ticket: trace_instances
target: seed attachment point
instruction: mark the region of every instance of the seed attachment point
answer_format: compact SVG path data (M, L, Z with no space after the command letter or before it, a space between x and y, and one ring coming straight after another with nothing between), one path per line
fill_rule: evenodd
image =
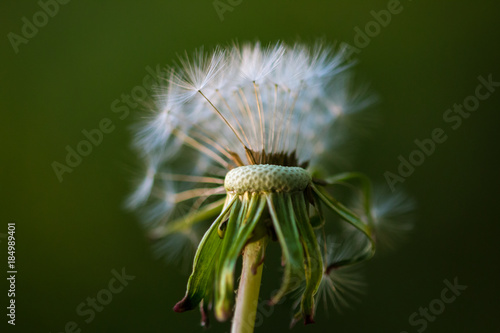
M281 166L277 165L262 164L260 165L250 165L238 167L230 171L226 174L224 186L227 192L235 193L239 194L247 192L296 192L305 190L307 186L311 183L312 179L308 172L304 169L300 167Z

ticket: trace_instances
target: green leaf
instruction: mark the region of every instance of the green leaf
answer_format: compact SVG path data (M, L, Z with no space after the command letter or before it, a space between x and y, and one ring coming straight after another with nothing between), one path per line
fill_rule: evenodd
M223 219L236 200L236 196L231 198L227 198L225 207L203 237L198 247L194 260L192 273L189 278L187 286L187 291L185 297L174 306L174 311L179 312L183 312L194 308L213 291L213 277L214 277L218 254L221 248L222 242L218 235L217 231L219 222Z
M168 235L174 233L183 231L191 228L195 224L202 221L206 220L220 213L227 199L225 198L209 204L198 210L193 211L175 220L171 221L165 225L155 229L152 233L153 238L160 238Z
M338 184L342 184L347 181L352 180L358 180L362 186L363 200L363 207L368 220L369 225L372 227L374 226L373 219L371 212L372 198L372 187L370 179L365 175L361 173L357 172L347 172L345 173L338 174L328 178L325 180L329 185Z
M275 304L286 294L297 287L303 280L304 276L303 263L304 263L303 250L299 235L293 214L293 210L289 208L288 198L290 194L286 193L269 193L267 197L268 206L275 231L279 242L281 246L285 263L285 267L284 278L281 286L277 293L272 298L270 303Z
M248 213L247 213L243 222L239 226L238 234L235 241L232 244L226 256L226 259L223 264L224 265L223 270L234 272L234 268L237 258L241 253L245 245L250 238L253 231L260 219L266 205L266 198L254 192L250 201Z
M237 230L235 231L234 236L231 241L227 240L227 251L221 253L220 268L220 276L217 281L219 285L217 296L216 314L218 312L224 319L232 306L234 293L234 272L236 263L245 245L251 237L252 232L260 220L266 204L266 198L256 192L251 194L245 194L243 201L243 206L238 215L238 218L235 224Z
M307 207L303 193L297 193L292 196L289 206L296 212L290 214L296 216L296 223L298 227L306 258L305 263L306 286L302 295L300 311L294 315L294 321L303 316L305 324L314 323L314 296L317 292L323 275L323 262L319 245L309 219Z
M328 194L322 191L313 184L310 186L318 195L322 202L324 203L346 221L365 234L369 241L369 245L360 255L334 263L330 264L326 271L333 268L356 263L370 259L374 255L376 247L371 226L364 223L360 217L335 199Z
M224 276L225 272L222 270L224 261L226 260L227 254L231 245L235 241L237 234L237 228L243 216L247 203L240 200L238 196L236 196L237 198L230 211L229 217L222 242L222 246L219 254L211 254L215 257L219 258L216 269L215 278L216 283L215 294L215 315L219 321L225 321L230 317L231 313L232 298L224 284L219 282L231 278Z
M322 209L318 195L313 191L309 188L309 195L312 199L313 206L316 214L311 217L310 222L314 229L315 228L320 228L324 225L325 221L324 215Z

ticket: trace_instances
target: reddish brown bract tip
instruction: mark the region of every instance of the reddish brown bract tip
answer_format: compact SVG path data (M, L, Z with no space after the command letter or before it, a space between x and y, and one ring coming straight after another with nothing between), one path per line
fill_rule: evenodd
M186 296L173 307L173 311L180 313L183 312L190 310L192 310L194 307L190 299Z

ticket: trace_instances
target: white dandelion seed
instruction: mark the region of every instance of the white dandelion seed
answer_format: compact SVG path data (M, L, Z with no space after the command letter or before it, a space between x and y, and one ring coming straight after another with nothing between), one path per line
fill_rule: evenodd
M158 158L158 155L152 155L147 161L146 170L145 174L142 180L138 184L136 189L129 197L126 202L126 205L130 208L135 209L142 205L149 199L155 180L156 174L160 161Z
M376 231L376 237L380 243L389 248L394 248L406 238L414 226L414 217L413 213L416 205L414 200L401 191L394 193L389 192L385 187L375 187L374 192L374 197L372 210Z
M365 291L366 285L360 266L357 265L338 267L337 263L353 257L364 247L368 245L365 239L351 230L346 230L343 234L326 236L323 249L326 270L323 275L316 300L317 304L322 303L327 311L329 301L338 312L351 307L352 302L360 302L360 297ZM320 245L322 243L322 237L318 237Z

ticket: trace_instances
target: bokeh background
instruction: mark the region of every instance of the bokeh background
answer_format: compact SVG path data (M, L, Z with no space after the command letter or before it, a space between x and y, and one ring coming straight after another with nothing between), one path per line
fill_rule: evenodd
M122 204L130 190L137 159L129 147L131 138L130 127L142 107L131 108L132 114L122 120L111 109L112 102L142 83L148 66L171 64L176 55L200 47L238 41L314 40L318 37L354 45L355 27L363 28L374 19L370 12L385 9L390 1L234 1L220 0L231 8L219 16L212 1L69 1L15 52L7 36L11 32L22 35L23 16L32 22L33 15L42 9L36 1L1 1L0 6L0 106L1 112L0 233L5 235L8 221L17 221L17 314L15 327L6 324L7 284L1 279L1 332L64 332L68 322L74 321L83 332L202 332L197 311L177 315L170 308L183 296L188 272L154 258L136 216L123 210ZM305 327L299 323L293 332L415 332L423 326L411 326L409 316L440 296L446 278L469 287L424 329L428 332L498 332L499 265L498 166L500 87L455 131L443 121L443 112L474 93L480 75L500 81L499 18L500 6L495 1L443 1L403 0L402 9L358 54L357 74L368 81L381 98L378 126L363 144L353 166L384 185L384 171L396 172L399 154L407 157L416 147L413 141L430 137L433 128L442 127L449 138L400 186L418 200L417 224L409 240L392 253L384 252L366 266L368 289L361 302L341 314L319 310L316 324ZM81 164L58 180L51 166L54 161L64 162L67 144L73 147L84 138L81 130L96 128L103 117L111 119L115 127ZM76 311L77 306L108 286L113 270L136 276L89 324ZM287 332L290 316L290 303L276 307L255 332ZM0 275L5 276L7 256L5 238L0 238ZM264 272L264 281L280 281L280 272L271 267ZM214 323L208 332L229 332L229 324Z

